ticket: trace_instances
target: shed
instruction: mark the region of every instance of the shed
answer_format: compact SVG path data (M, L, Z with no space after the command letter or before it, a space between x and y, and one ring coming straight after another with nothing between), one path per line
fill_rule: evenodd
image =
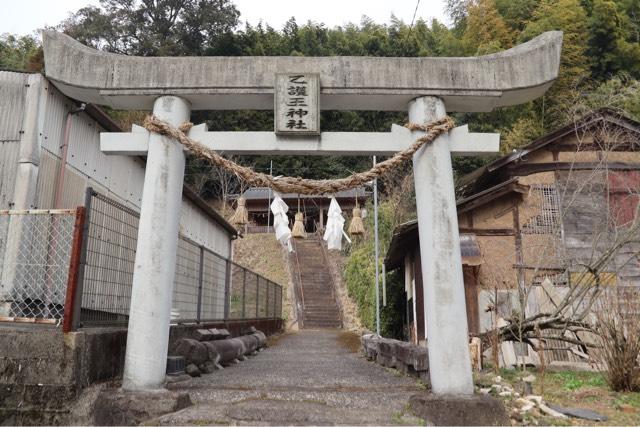
M384 261L387 271L404 268L404 278L406 301L406 317L409 336L415 344L426 340L426 322L424 314L423 288L418 230L418 222L414 220L400 225L395 229ZM460 240L467 308L468 326L470 332L476 334L479 330L478 299L478 285L477 276L478 268L482 262L482 258L479 246L474 234L460 234Z
M102 311L114 314L128 312L128 295L118 295L130 285L135 254L135 246L145 170L145 159L126 156L107 156L100 151L100 132L123 131L99 106L81 104L65 96L44 75L0 70L0 210L64 210L86 205L91 198L89 194L97 195L111 211L96 212L102 219L94 238L101 243L101 254L108 265L96 265L96 275L92 280L96 297L83 302L83 309L109 305ZM199 254L191 248L203 247L223 260L232 257L232 242L237 236L236 229L188 187L183 188L180 228L181 243L178 247L177 277L191 277L194 273L188 271L200 261ZM19 281L14 275L4 274L8 267L1 270L0 297L15 291L15 286L21 286L30 300L37 300L42 285L34 284L37 280L33 277ZM25 228L15 229L6 218L0 224L0 259L3 268L8 265L6 257L23 249L26 243L6 249L9 238L23 242ZM51 238L55 226L50 228L46 237L38 236L29 244L43 246L45 259L50 260L54 253L70 246L70 239L54 243L42 242ZM178 311L192 303L192 283L176 280L174 305ZM53 303L60 305L65 296L63 291L57 291L53 297ZM55 285L61 290L66 286L66 275L61 274ZM217 274L223 284L225 272L223 268ZM87 209L89 217L93 209Z

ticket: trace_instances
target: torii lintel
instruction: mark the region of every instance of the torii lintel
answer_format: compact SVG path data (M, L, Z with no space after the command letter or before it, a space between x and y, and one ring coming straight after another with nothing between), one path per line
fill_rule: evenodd
M138 57L106 53L87 47L59 32L47 30L42 32L47 75L65 95L86 102L110 106L117 109L150 109L158 96L173 95L189 100L192 110L274 109L274 74L291 71L320 73L322 109L344 110L405 111L409 100L422 96L434 96L443 100L449 112L470 112L489 111L497 107L521 104L541 96L551 85L558 75L562 41L562 31L547 32L525 43L505 51L484 56L455 58L438 57L403 58L379 57Z

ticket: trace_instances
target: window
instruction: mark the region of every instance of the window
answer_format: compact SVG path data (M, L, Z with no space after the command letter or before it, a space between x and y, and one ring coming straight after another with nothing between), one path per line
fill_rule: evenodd
M523 226L522 230L524 234L555 234L559 232L560 216L560 210L559 195L555 185L532 185L533 191L538 192L541 201L540 214L533 217Z

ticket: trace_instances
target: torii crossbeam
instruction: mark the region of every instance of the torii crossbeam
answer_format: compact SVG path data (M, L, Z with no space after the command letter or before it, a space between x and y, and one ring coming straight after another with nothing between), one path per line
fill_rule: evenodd
M558 75L562 38L562 32L549 32L513 49L483 57L453 58L290 57L232 57L142 58L104 53L85 47L59 32L43 32L47 76L68 97L121 109L150 109L160 119L176 127L189 119L191 109L273 109L277 73L319 73L319 102L323 109L346 110L408 111L410 122L425 123L444 117L448 111L489 111L497 107L524 103L543 95ZM431 384L434 393L471 395L473 391L451 154L474 155L498 151L499 136L494 134L473 134L463 125L417 151L413 157ZM162 388L164 379L185 156L179 143L137 127L129 134L102 134L101 147L107 154L147 155L147 160L134 275L123 387L132 391ZM230 154L389 155L405 148L423 133L394 126L389 133L321 133L317 136L282 137L270 132L207 132L203 126L195 126L189 135L211 148Z

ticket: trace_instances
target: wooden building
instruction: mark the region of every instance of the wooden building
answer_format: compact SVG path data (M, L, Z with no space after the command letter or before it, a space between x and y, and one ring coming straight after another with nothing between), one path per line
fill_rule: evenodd
M281 194L282 198L289 207L288 214L292 223L299 204L300 211L304 213L305 223L306 232L314 232L318 229L323 230L327 219L327 214L330 202L330 198L326 196L315 196L292 194ZM249 218L248 232L267 232L267 225L273 225L273 216L270 211L269 206L273 198L273 191L265 187L251 187L240 196L245 199ZM351 212L357 203L361 208L371 196L371 192L367 191L363 186L352 190L342 191L335 194L336 199L340 206L346 219L351 216Z
M520 310L517 289L529 289L529 296L523 309L530 314L549 302L550 294L561 295L578 280L584 281L584 272L618 242L627 239L590 281L623 289L629 286L640 286L640 246L638 237L628 238L637 213L640 194L640 124L611 110L598 110L573 123L544 136L509 155L502 157L459 179L458 219L461 238L477 243L480 256L471 263L465 263L465 249L463 244L463 265L469 329L473 332L481 332L490 328L496 317L509 317L514 310ZM404 225L396 230L385 262L388 269L404 266L414 271L417 296L421 299L420 267L412 264L418 249L417 226ZM490 314L495 307L496 316Z

